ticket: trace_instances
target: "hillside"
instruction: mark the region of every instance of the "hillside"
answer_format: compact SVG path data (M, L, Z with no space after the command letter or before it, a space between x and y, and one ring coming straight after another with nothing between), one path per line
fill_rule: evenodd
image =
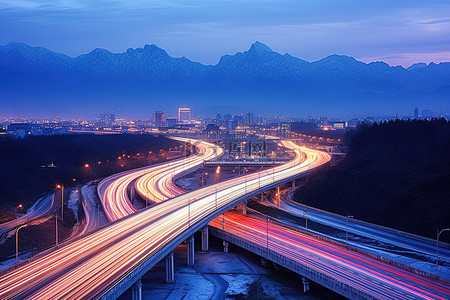
M310 177L305 184L295 194L295 201L343 215L352 215L358 219L434 238L436 237L436 229L450 227L450 123L442 119L432 121L397 121L363 127L356 132L348 135L349 153L347 157L335 166L330 166ZM447 235L446 240L450 240Z
M74 58L42 48L19 43L12 43L0 47L0 99L14 100L14 107L3 107L11 115L15 111L32 110L36 113L79 114L89 111L98 114L101 109L121 109L125 113L142 115L143 111L160 107L164 109L174 109L180 105L189 105L207 110L211 106L220 104L251 108L259 113L283 113L298 105L304 114L316 113L319 105L323 114L347 114L350 107L353 114L401 111L412 111L414 106L424 107L435 111L448 110L448 87L450 83L450 63L417 64L407 69L400 66L390 66L383 62L364 63L346 55L332 55L317 61L310 62L285 54L278 53L257 41L246 51L230 55L224 55L216 65L204 65L185 58L175 58L168 55L166 51L154 45L147 45L142 48L130 49L122 53L112 53L104 49L97 49Z

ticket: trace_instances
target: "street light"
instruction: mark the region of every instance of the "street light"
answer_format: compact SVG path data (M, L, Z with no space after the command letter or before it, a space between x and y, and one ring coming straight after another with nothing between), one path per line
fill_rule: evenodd
M438 276L439 268L439 258L438 254L439 246L438 248L439 244L439 238L442 232L447 231L449 231L450 229L450 228L445 228L438 232L436 242L436 260L437 274Z
M346 218L346 246L348 243L348 226L349 218L353 218L353 216L349 215L347 215Z
M19 229L21 229L21 228L26 226L28 224L24 224L20 226L19 226L16 231L16 263L18 263L18 249L19 251L18 242L18 237Z
M55 187L57 187L57 189L61 189L61 218L63 222L63 213L64 197L64 186L59 184Z

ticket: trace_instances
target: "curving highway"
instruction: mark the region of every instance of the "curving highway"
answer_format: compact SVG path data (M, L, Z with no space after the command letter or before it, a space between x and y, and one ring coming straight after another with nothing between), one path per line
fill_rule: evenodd
M105 294L114 286L120 282L146 260L150 260L173 240L191 233L191 228L195 223L204 224L204 221L236 204L235 200L259 189L265 186L271 186L275 182L289 179L298 174L315 168L329 161L331 157L325 153L300 147L291 142L282 141L283 145L294 150L296 156L290 163L276 167L271 170L247 175L181 195L169 201L165 201L112 223L108 226L81 239L65 245L60 248L0 274L0 298L5 299L18 298L45 299L64 298L68 299L95 298ZM449 299L449 285L438 283L420 276L379 262L341 247L323 242L285 227L269 224L269 247L325 273L378 298L387 299L410 299L414 298L437 299ZM240 216L234 219L226 220L226 228L235 229L237 234L244 234L254 242L267 241L265 220L247 222L247 218ZM166 184L164 180L156 182L155 190L162 190ZM139 192L146 196L151 184L143 187ZM110 193L113 198L118 194Z
M34 205L29 209L28 209L27 213L20 217L15 219L8 222L2 223L0 225L0 239L4 236L10 231L22 225L42 217L51 213L57 208L59 203L55 202L55 194L51 194L43 197L36 201ZM60 196L60 190L59 192L59 198Z
M267 185L271 185L275 181L284 180L303 172L313 169L329 161L330 158L328 154L299 147L290 142L282 142L287 146L295 149L296 157L292 162L275 168L270 172L261 172L233 179L223 183L206 187L177 197L169 201L165 201L112 223L108 226L87 236L34 259L27 263L0 273L0 299L20 298L43 299L65 298L69 299L92 298L103 295L145 261L150 260L165 246L179 236L185 235L194 224L215 215L230 205L234 205L236 199ZM306 159L302 160L302 150L306 155Z
M128 188L134 181L141 177L136 184L138 186L150 185L155 185L159 187L158 189L153 189L142 194L141 189L136 190L149 201L157 203L184 193L184 190L176 186L173 182L173 177L189 169L200 165L205 161L222 155L223 150L215 145L201 141L174 137L172 138L182 142L192 142L197 149L197 153L186 158L183 158L169 162L127 171L110 176L100 182L97 189L108 220L112 221L120 219L136 212L137 210L132 204L129 197Z

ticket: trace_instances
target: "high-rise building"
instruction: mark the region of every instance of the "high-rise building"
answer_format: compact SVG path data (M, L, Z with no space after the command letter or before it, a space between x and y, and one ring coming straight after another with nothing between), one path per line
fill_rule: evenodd
M233 121L233 129L239 126L242 126L244 123L244 116L241 114L237 114L239 115L234 116Z
M246 116L246 125L252 125L254 123L253 118L253 113L247 113Z
M179 108L178 109L178 121L181 122L190 122L191 120L191 112L190 108L185 107L181 107Z
M161 111L155 111L154 114L154 124L157 128L158 127L164 126L165 122L165 116L163 112Z
M418 119L419 117L418 108L416 107L414 111L414 119Z
M215 121L215 124L219 126L223 126L224 121L222 116L221 114L217 114Z

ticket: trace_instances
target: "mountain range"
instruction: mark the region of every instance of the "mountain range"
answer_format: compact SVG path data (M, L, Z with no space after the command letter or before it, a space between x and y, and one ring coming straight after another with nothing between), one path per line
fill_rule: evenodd
M437 111L450 109L450 63L417 63L406 69L400 66L390 66L383 62L365 63L345 55L332 55L317 61L310 62L285 54L277 53L262 43L256 41L248 51L222 56L217 65L206 65L184 58L175 58L168 55L166 51L154 45L147 45L142 48L130 49L122 53L112 53L103 49L97 49L74 58L39 47L33 47L20 43L12 43L0 47L0 101L5 112L25 112L36 115L50 113L65 116L71 116L112 112L117 114L151 117L152 111L157 109L175 112L176 106L189 105L198 113L229 107L262 113L308 115L351 115L411 112L416 106Z

